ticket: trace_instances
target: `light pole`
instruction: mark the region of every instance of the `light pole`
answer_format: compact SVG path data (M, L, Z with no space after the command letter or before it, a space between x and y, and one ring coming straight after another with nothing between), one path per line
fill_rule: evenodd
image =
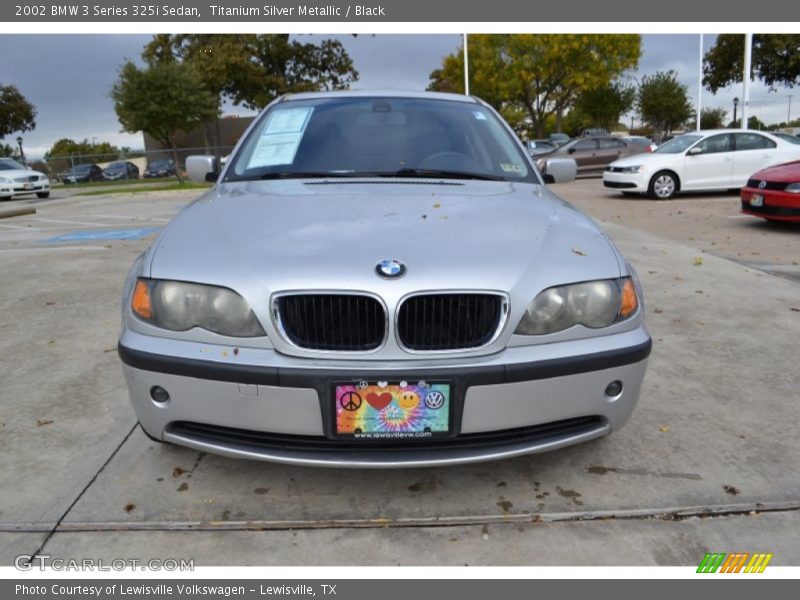
M733 102L734 106L733 119L733 127L736 127L737 115L737 110L739 102L739 98L738 97L734 97Z
M20 155L20 160L21 160L24 165L25 163L25 157L24 155L22 143L23 143L23 138L19 135L16 139L17 144L18 144Z

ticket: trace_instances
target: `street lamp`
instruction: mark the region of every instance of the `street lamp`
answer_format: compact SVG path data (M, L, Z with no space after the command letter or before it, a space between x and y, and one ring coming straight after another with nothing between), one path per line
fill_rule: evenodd
M23 141L23 137L19 136L15 139L19 147L20 157L21 161L25 164L25 158L22 145Z
M737 114L737 110L739 102L739 98L738 97L734 97L733 102L734 106L733 119L733 126L736 127Z

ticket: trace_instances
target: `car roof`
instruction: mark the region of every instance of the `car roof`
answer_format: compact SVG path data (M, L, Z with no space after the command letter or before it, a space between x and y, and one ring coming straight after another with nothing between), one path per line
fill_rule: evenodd
M286 94L278 101L300 100L324 98L331 98L352 97L356 98L365 97L383 97L404 98L437 99L477 104L483 103L478 98L461 94L438 92L403 90L343 90L339 91L307 92Z

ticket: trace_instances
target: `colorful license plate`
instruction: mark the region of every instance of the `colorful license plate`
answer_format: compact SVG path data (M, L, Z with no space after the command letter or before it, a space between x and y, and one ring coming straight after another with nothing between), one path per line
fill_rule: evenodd
M337 384L334 390L335 410L335 433L339 436L367 440L409 440L430 438L449 434L450 428L451 384L420 381L384 381L364 380L355 383Z
M754 207L762 207L763 205L763 195L757 194L753 194L751 197L750 201L750 205Z

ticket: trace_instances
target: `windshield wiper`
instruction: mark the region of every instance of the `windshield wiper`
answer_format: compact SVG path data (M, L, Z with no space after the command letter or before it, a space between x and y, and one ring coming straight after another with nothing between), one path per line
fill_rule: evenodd
M416 178L436 178L459 179L487 180L488 181L506 181L505 178L496 175L481 173L458 171L433 169L405 168L392 172L381 172L376 175L381 177Z

